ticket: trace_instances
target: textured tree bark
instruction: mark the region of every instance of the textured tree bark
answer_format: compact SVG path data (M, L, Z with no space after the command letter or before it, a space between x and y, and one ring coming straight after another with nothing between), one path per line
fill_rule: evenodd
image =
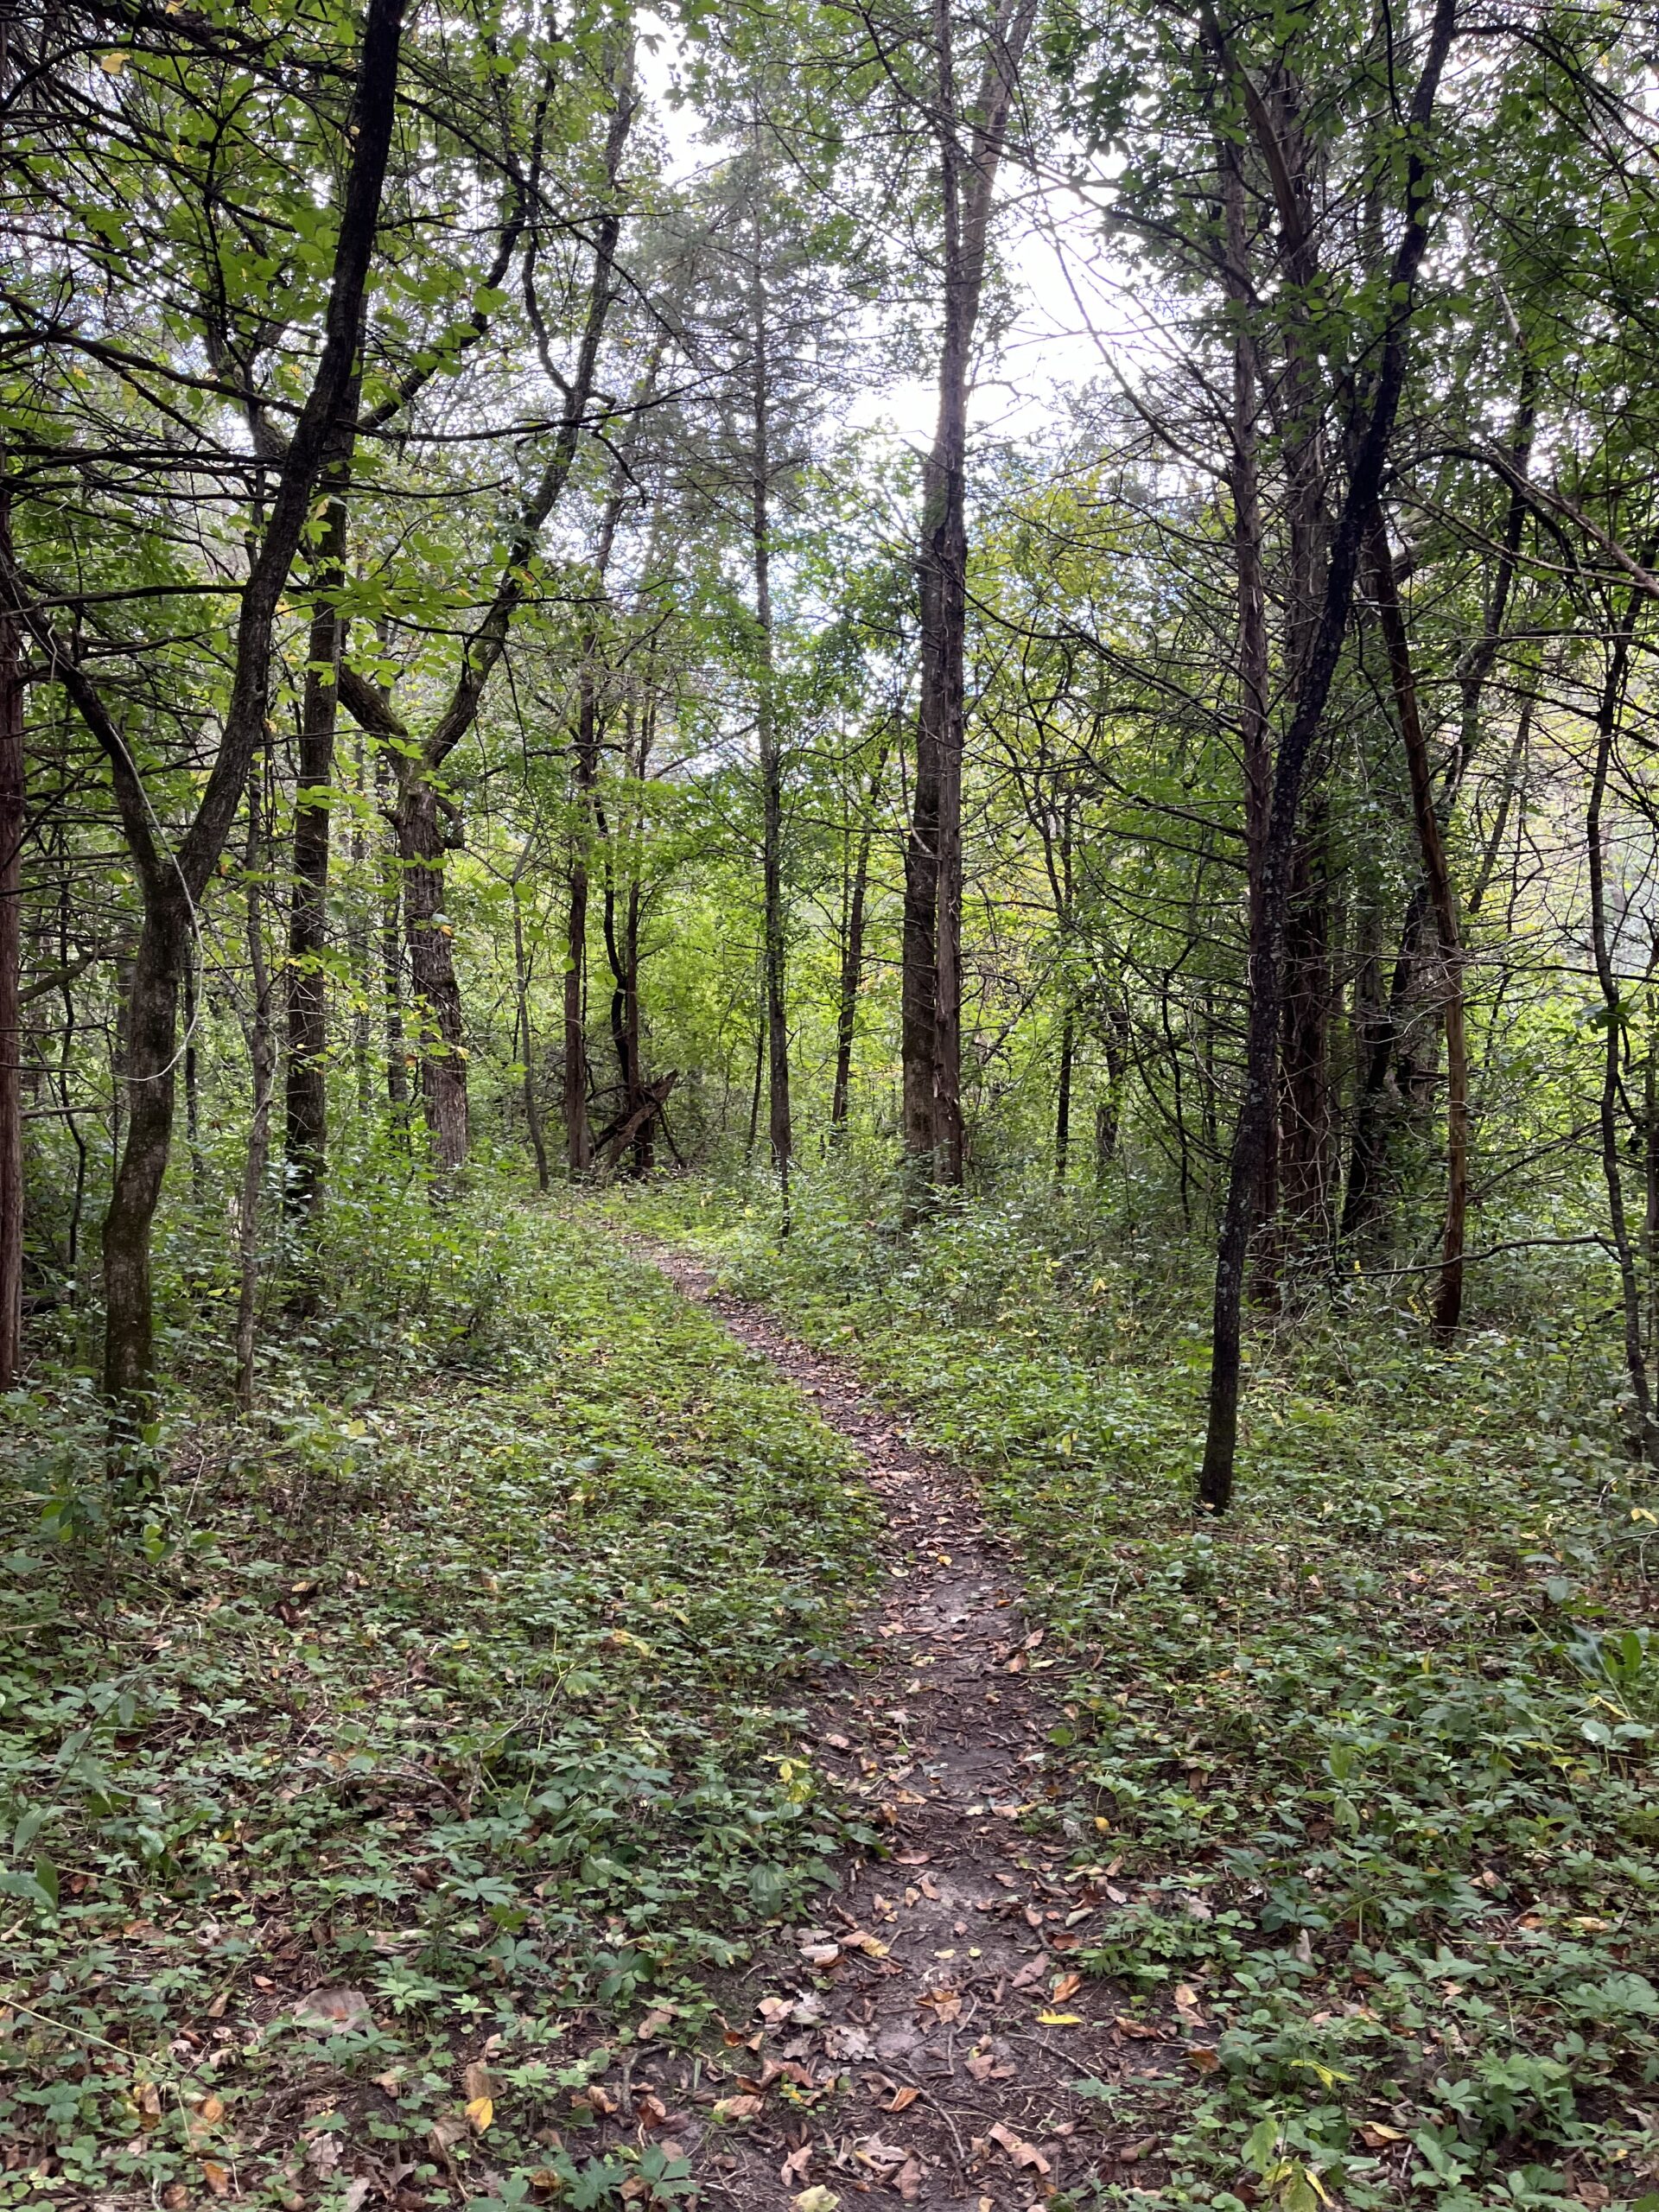
M1468 1182L1469 1088L1462 957L1457 901L1452 889L1443 833L1434 802L1432 770L1421 721L1408 632L1381 506L1374 507L1368 524L1368 552L1395 708L1407 757L1414 813L1430 911L1433 918L1442 971L1443 1020L1446 1052L1446 1197L1441 1269L1434 1297L1432 1324L1434 1335L1442 1344L1454 1339L1461 1316Z
M394 826L385 859L385 874L380 897L380 953L385 1022L386 1095L394 1123L405 1147L408 1143L409 1064L404 1017L402 931L402 872ZM376 783L383 813L388 811L392 789L390 767L383 756L376 761Z
M26 824L24 687L19 624L11 612L0 610L0 1391L10 1391L16 1379L21 1348L24 1214L22 1128L21 988L22 950L22 852ZM10 518L3 493L0 490L0 545L10 560Z
M334 598L344 579L347 508L337 492L328 500L318 554L302 698L292 851L293 878L288 948L284 1205L292 1217L308 1223L321 1202L326 1157L327 1091L327 989L325 970L333 781L338 705L338 668L344 649L346 626Z
M395 812L402 878L403 906L412 1001L419 1041L422 1096L435 1165L441 1178L453 1177L465 1163L470 1138L462 1004L454 960L452 927L443 907L445 849L437 792L428 775L419 774L404 780Z

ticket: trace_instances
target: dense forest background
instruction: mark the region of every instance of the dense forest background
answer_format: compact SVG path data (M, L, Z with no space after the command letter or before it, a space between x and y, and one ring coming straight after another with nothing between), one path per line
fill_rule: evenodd
M550 1181L766 1165L775 1182L847 1180L894 1217L1038 1179L1219 1259L1206 1503L1230 1484L1242 1308L1379 1294L1448 1339L1530 1281L1617 1306L1624 1426L1649 1461L1659 1192L1648 641L1656 601L1644 359L1652 295L1648 61L1615 15L1182 16L1014 7L982 20L826 7L722 20L575 16L53 12L9 29L1 1022L18 1045L0 1100L6 1375L37 1354L92 1363L111 1402L143 1414L205 1300L221 1301L238 1401L294 1319L331 1309L378 1205L516 1160Z
M56 0L0 10L0 1887L16 1971L0 2006L1 2205L253 2196L283 2206L674 2202L703 2183L602 2091L630 2006L719 2072L728 1973L877 1833L815 1768L791 1698L844 1638L881 1541L842 1446L627 1254L686 1243L856 1370L961 1468L1026 1574L1059 1713L1022 1819L1101 1916L1078 1966L1119 1991L1118 2036L1209 2036L1179 2079L1072 2082L1076 2204L1659 2208L1650 1747L1659 1713L1650 1569L1659 1518L1659 58L1642 10L1545 0L794 0L736 9L588 0Z

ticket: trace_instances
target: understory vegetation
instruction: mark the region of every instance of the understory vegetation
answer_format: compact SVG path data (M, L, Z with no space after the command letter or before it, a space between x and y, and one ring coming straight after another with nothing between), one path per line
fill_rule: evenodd
M0 2209L505 2212L791 2195L791 2212L987 2175L1024 2195L1049 2173L1133 2211L1659 2212L1659 79L1651 7L1583 0L3 0L0 54ZM909 2084L766 2076L743 2172L714 2107L732 1987L802 1932L847 2005L906 1965L810 1928L853 1844L877 1854L895 1718L875 1703L803 1742L814 1681L886 1680L855 1615L921 1522L794 1393L628 1251L632 1229L707 1251L743 1293L858 1368L947 1461L930 1510L1016 1545L1042 1642L994 1658L1014 1586L939 1633L976 1719L982 1666L1020 1663L1054 1690L1046 1796L986 1812L985 1885L929 1956L1033 1942L979 2021L1035 1990L1070 1874L1099 2037L1082 2120L990 2109L1014 2069L982 2050L978 2139ZM915 2139L824 2152L813 2126L911 2088ZM1012 1700L985 1761L1034 1756Z
M187 1386L169 1417L168 1476L137 1503L105 1483L99 1409L48 1368L10 1409L35 1480L8 1491L0 1656L0 1822L6 1984L0 1999L0 2203L47 2204L67 2191L173 2204L199 2193L334 2202L365 2157L445 2192L474 2151L598 2203L639 2166L583 2155L578 2091L628 2048L643 2014L694 2040L759 1929L809 1910L849 1830L796 1750L791 1719L804 1679L837 1649L868 1571L871 1515L837 1440L653 1271L613 1252L604 1225L510 1205L423 1221L423 1200L347 1329L294 1338L294 1371L255 1431L224 1424ZM486 2145L467 2121L465 2068L486 2060L499 2107ZM214 1351L206 1325L180 1344L211 1386ZM685 2168L652 2152L666 2204Z
M669 1184L613 1201L618 1217L696 1243L733 1285L856 1365L913 1419L918 1437L978 1471L991 1516L1017 1536L1063 1715L1046 1827L1060 1828L1109 1905L1084 1961L1132 1993L1135 2014L1219 2027L1212 2056L1099 2094L1171 2160L1170 2201L1391 2203L1405 2191L1446 2207L1559 2203L1573 2168L1581 2203L1652 2202L1659 2192L1659 1816L1651 1750L1659 1731L1659 1652L1649 1640L1649 1554L1659 1524L1608 1421L1601 1281L1567 1262L1542 1281L1534 1266L1452 1352L1427 1351L1413 1318L1355 1287L1262 1332L1250 1380L1249 1452L1260 1477L1226 1525L1193 1524L1190 1496L1205 1370L1202 1289L1157 1235L1130 1241L1045 1192L967 1206L906 1230L880 1182L843 1172L801 1186L786 1239L766 1192Z

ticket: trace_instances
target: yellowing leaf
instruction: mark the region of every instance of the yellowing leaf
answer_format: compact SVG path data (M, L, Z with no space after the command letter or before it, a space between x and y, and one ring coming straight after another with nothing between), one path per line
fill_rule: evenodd
M493 2103L491 2097L485 2095L470 2099L466 2105L466 2112L468 2123L475 2133L481 2135L492 2126L493 2116Z
M810 2187L795 2196L792 2201L792 2212L836 2212L841 2202L840 2196L819 2183Z
M126 65L127 56L124 51L117 50L106 53L100 56L100 66L104 73L113 78L122 74Z
M1051 2026L1066 2026L1084 2024L1083 2016L1049 2010L1041 2012L1037 2016L1040 2024Z

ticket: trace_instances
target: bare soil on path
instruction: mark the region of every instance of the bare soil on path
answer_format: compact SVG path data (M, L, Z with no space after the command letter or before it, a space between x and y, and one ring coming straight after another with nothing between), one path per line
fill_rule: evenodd
M632 1238L633 1249L716 1314L741 1344L781 1371L858 1452L887 1518L883 1588L863 1624L862 1652L817 1686L802 1750L852 1798L863 1801L885 1852L845 1861L842 1889L742 1986L750 2018L730 2012L732 2078L688 2100L683 2069L667 2060L657 2094L691 2108L673 2116L707 2203L743 2208L904 2203L942 2212L1026 2212L1094 2182L1147 2183L1160 2168L1155 2144L1115 2140L1106 2107L1071 2085L1167 2073L1182 2055L1147 2024L1122 2018L1109 1984L1079 1974L1075 1961L1099 1912L1127 1901L1111 1863L1076 1871L1048 1800L1046 1738L1061 1719L1039 1630L1027 1624L1016 1561L986 1525L969 1483L918 1447L846 1368L791 1339L753 1306L715 1291L709 1274L682 1254Z

